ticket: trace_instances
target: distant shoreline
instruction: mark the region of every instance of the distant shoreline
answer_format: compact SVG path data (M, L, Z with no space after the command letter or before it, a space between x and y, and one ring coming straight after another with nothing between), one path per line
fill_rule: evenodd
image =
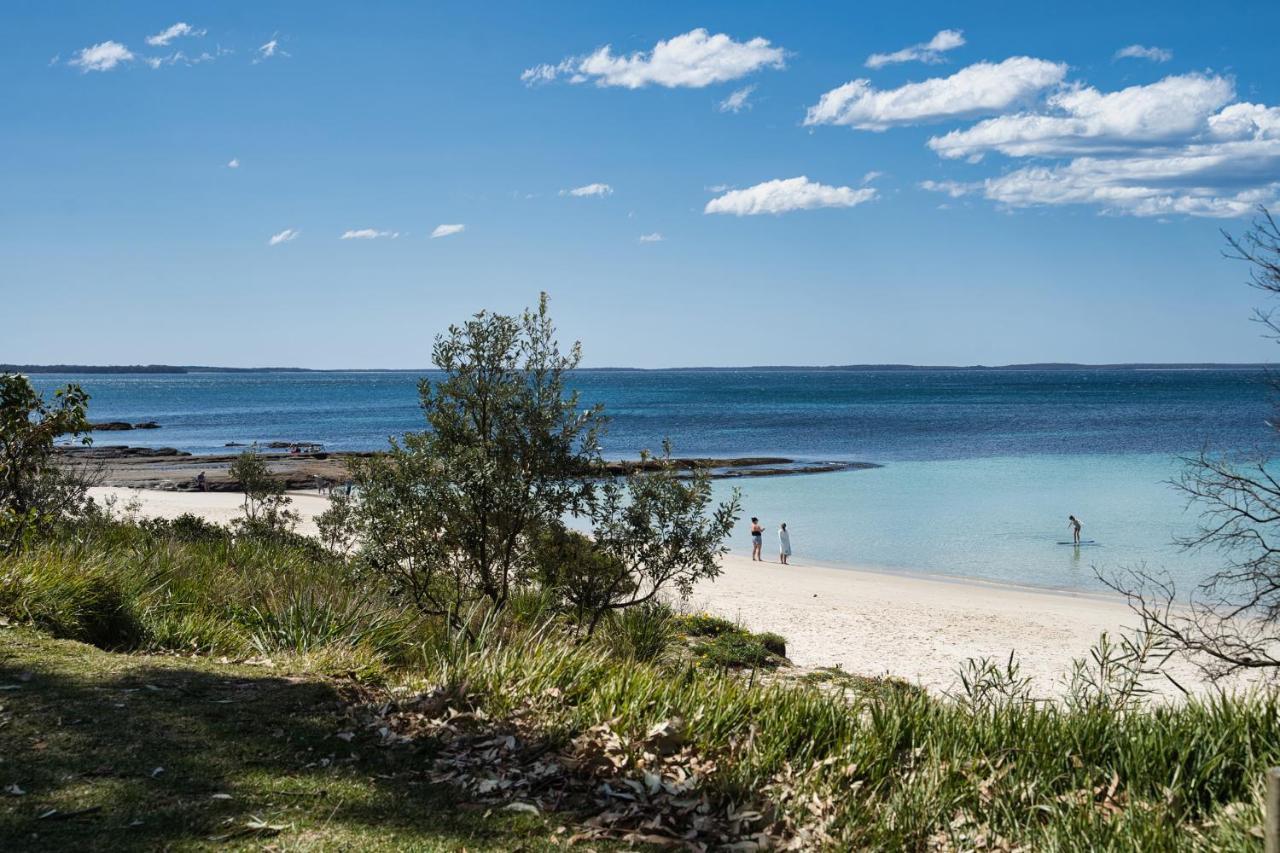
M1276 367L1274 363L1159 363L1155 362L1092 364L1064 362L998 365L921 365L899 364L802 365L698 366L654 368L626 367L604 367L578 368L575 372L585 373L604 372L773 372L802 371L861 372L968 371L976 372L1083 371L1153 370L1168 371L1240 370L1267 370ZM150 375L278 373L423 373L436 372L436 368L313 368L291 367L231 367L180 365L90 365L67 364L45 365L23 364L0 364L0 373L45 374Z

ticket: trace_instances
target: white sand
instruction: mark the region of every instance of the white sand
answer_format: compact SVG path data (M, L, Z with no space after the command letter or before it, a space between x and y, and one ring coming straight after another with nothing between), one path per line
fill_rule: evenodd
M1085 656L1102 631L1117 635L1136 622L1127 607L1117 597L1062 593L967 581L848 568L754 563L744 556L725 557L723 574L715 581L699 585L689 605L738 621L754 631L772 631L786 637L789 658L802 667L838 666L850 672L868 675L891 674L939 691L956 686L956 670L967 658L985 656L1004 660L1015 649L1023 674L1032 678L1038 695L1059 694L1074 658ZM174 517L188 511L223 524L240 514L241 497L237 494L176 492L102 488L93 490L98 499L115 494L118 507L135 498L142 516ZM314 533L314 516L325 509L328 500L313 493L293 493L294 506L304 518L299 532ZM1174 661L1170 672L1188 689L1203 686L1188 663ZM1162 680L1151 686L1170 694L1177 692Z

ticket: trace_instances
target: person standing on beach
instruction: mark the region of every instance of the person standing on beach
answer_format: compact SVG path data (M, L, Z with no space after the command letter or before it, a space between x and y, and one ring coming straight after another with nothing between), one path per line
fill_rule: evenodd
M788 559L792 552L790 538L786 523L781 523L778 533L780 560L780 564L788 565Z
M198 491L203 492L207 491L206 477L205 472L201 471L195 478L195 484Z
M757 517L751 517L752 561L762 561L762 544L763 528L759 523Z
M1069 515L1069 528L1072 532L1074 545L1079 546L1081 542L1081 535L1082 523L1073 515Z

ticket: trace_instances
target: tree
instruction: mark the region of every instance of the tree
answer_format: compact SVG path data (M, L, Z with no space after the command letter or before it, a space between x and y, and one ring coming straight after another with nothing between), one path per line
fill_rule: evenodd
M720 575L720 558L729 550L722 544L732 531L741 507L736 489L730 499L713 507L710 476L698 469L684 477L672 462L670 442L665 442L658 466L651 466L649 453L642 453L641 462L625 477L600 483L593 509L592 537L567 537L557 589L576 610L590 635L607 612L644 604L672 588L686 600L697 582Z
M1225 564L1202 580L1183 601L1168 574L1159 574L1142 569L1131 570L1118 577L1102 577L1104 582L1125 595L1142 622L1143 630L1169 648L1191 654L1211 679L1243 670L1265 671L1272 676L1280 675L1280 480L1271 459L1264 454L1248 459L1204 451L1187 460L1176 485L1201 512L1199 529L1179 543L1185 548L1220 553ZM1280 226L1265 208L1240 239L1224 232L1228 246L1224 256L1251 264L1250 285L1271 295L1280 295ZM1258 311L1255 317L1279 340L1280 328L1271 311ZM1272 421L1272 429L1280 429L1280 421Z
M547 296L542 294L537 308L515 317L483 312L435 339L433 362L444 374L440 380L421 379L419 391L428 429L393 442L389 454L357 462L352 471L358 497L349 506L365 560L426 613L445 615L457 623L461 610L479 599L501 608L515 585L530 581L535 536L568 513L586 511L593 496L593 477L600 471L598 435L604 421L601 406L582 408L578 394L567 389L568 373L581 361L579 344L561 352L549 314Z
M291 531L299 519L297 512L290 509L291 499L285 495L284 484L272 476L267 460L253 449L247 449L229 467L229 474L240 486L244 496L243 504L244 518L235 520L242 532L250 534L272 535Z
M77 385L68 385L55 391L54 402L47 402L32 386L25 376L0 373L0 550L11 551L18 549L32 532L43 530L72 513L83 509L87 482L72 470L60 468L55 458L55 441L64 436L78 437L84 445L90 443L87 413L88 395Z

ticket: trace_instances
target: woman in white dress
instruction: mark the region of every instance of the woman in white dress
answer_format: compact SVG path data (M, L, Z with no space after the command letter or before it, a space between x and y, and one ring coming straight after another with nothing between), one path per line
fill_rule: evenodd
M788 560L792 552L790 538L786 523L782 523L779 529L778 534L780 554L780 562L784 565L788 565Z

